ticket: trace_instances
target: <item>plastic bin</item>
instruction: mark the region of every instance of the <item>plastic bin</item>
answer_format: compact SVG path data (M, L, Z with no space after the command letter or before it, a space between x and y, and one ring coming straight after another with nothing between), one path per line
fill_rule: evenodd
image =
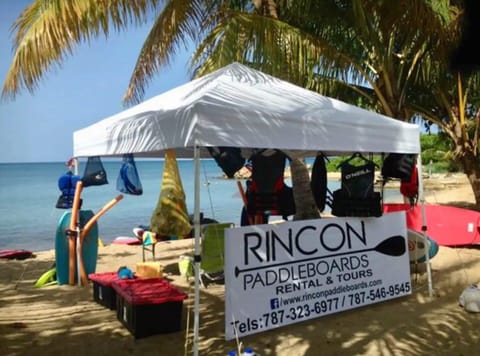
M187 298L187 294L181 291L172 285L166 280L161 278L150 278L148 279L120 280L113 283L113 287L117 294L117 318L131 333L136 338L140 338L158 334L168 333L180 331L181 327L183 304L183 300Z
M112 310L116 310L116 293L112 286L112 283L119 280L117 272L108 272L104 273L93 273L88 275L88 277L93 283L93 297L96 302Z

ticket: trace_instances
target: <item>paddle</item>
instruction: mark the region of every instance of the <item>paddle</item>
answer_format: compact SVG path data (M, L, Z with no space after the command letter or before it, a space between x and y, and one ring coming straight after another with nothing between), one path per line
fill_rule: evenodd
M116 197L103 206L85 225L81 233L81 240L83 243L83 241L85 237L98 219L121 200L125 197L121 194Z
M83 254L81 253L83 245L84 240L88 233L101 216L104 214L121 200L125 197L121 194L120 194L102 207L85 225L80 234L80 238L79 245L80 252L78 260L78 268L80 272L81 281L83 285L87 285L88 281L83 260Z
M83 188L83 183L80 179L76 184L74 199L72 204L72 208L70 220L70 224L69 228L66 232L67 236L69 236L69 285L75 285L76 246L77 228L79 211L80 207L80 198L81 192Z
M396 235L386 239L381 242L375 247L361 250L345 252L323 256L315 257L292 261L285 262L263 266L242 269L237 266L235 268L235 277L242 273L251 271L264 269L286 265L289 265L295 263L306 262L321 259L365 252L374 251L385 255L392 256L401 256L406 252L405 237L400 235Z

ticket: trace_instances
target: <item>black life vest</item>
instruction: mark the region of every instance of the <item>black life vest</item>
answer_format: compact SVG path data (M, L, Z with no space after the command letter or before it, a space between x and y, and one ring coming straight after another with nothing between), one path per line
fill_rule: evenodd
M285 217L295 214L295 206L292 188L287 186L284 181L284 171L287 157L282 151L276 150L271 154L263 150L253 155L250 159L252 164L252 174L251 178L247 183L247 211L249 215L258 216L266 213L269 215L278 215Z
M242 156L240 148L232 147L207 147L210 154L213 157L217 164L222 170L229 178L233 178L235 173L243 167L245 163L245 158Z

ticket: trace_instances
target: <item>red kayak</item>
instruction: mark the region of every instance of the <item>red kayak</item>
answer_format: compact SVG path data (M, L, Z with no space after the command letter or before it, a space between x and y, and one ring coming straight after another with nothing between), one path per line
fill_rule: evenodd
M425 214L427 226L427 235L441 246L463 246L480 244L480 212L452 206L432 204L425 204ZM422 232L422 222L421 205L416 205L411 209L409 204L390 204L384 204L384 212L406 211L407 228L418 232Z
M30 251L22 249L12 249L10 250L0 250L0 258L11 259L17 259L21 260L29 258L33 256L33 253Z

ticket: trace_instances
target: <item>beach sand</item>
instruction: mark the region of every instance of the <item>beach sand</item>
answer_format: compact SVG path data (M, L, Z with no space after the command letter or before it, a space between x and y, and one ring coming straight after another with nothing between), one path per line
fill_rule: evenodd
M480 352L480 314L468 313L458 305L458 299L463 289L480 280L480 249L441 247L438 254L431 261L434 291L434 297L429 297L427 280L424 265L419 265L412 273L413 293L408 296L287 326L242 338L243 345L250 346L260 355L277 355L281 356L306 355L475 355ZM35 289L32 285L40 275L51 267L55 259L54 250L36 253L36 257L22 261L0 260L0 355L184 355L186 344L190 355L192 347L191 339L193 320L193 282L179 275L177 264L180 256L193 249L193 239L160 243L157 247L158 260L164 266L165 276L174 284L190 295L183 305L182 331L139 339L135 339L117 319L115 312L105 308L93 300L92 285L81 287L77 286L59 285ZM201 288L200 313L200 355L225 355L236 346L235 341L224 341L224 286L211 284L208 288ZM459 206L473 206L473 195L464 175L440 176L425 179L426 202L453 204ZM97 273L112 272L124 265L133 269L142 259L141 246L109 245L99 248ZM187 337L187 321L190 325Z

